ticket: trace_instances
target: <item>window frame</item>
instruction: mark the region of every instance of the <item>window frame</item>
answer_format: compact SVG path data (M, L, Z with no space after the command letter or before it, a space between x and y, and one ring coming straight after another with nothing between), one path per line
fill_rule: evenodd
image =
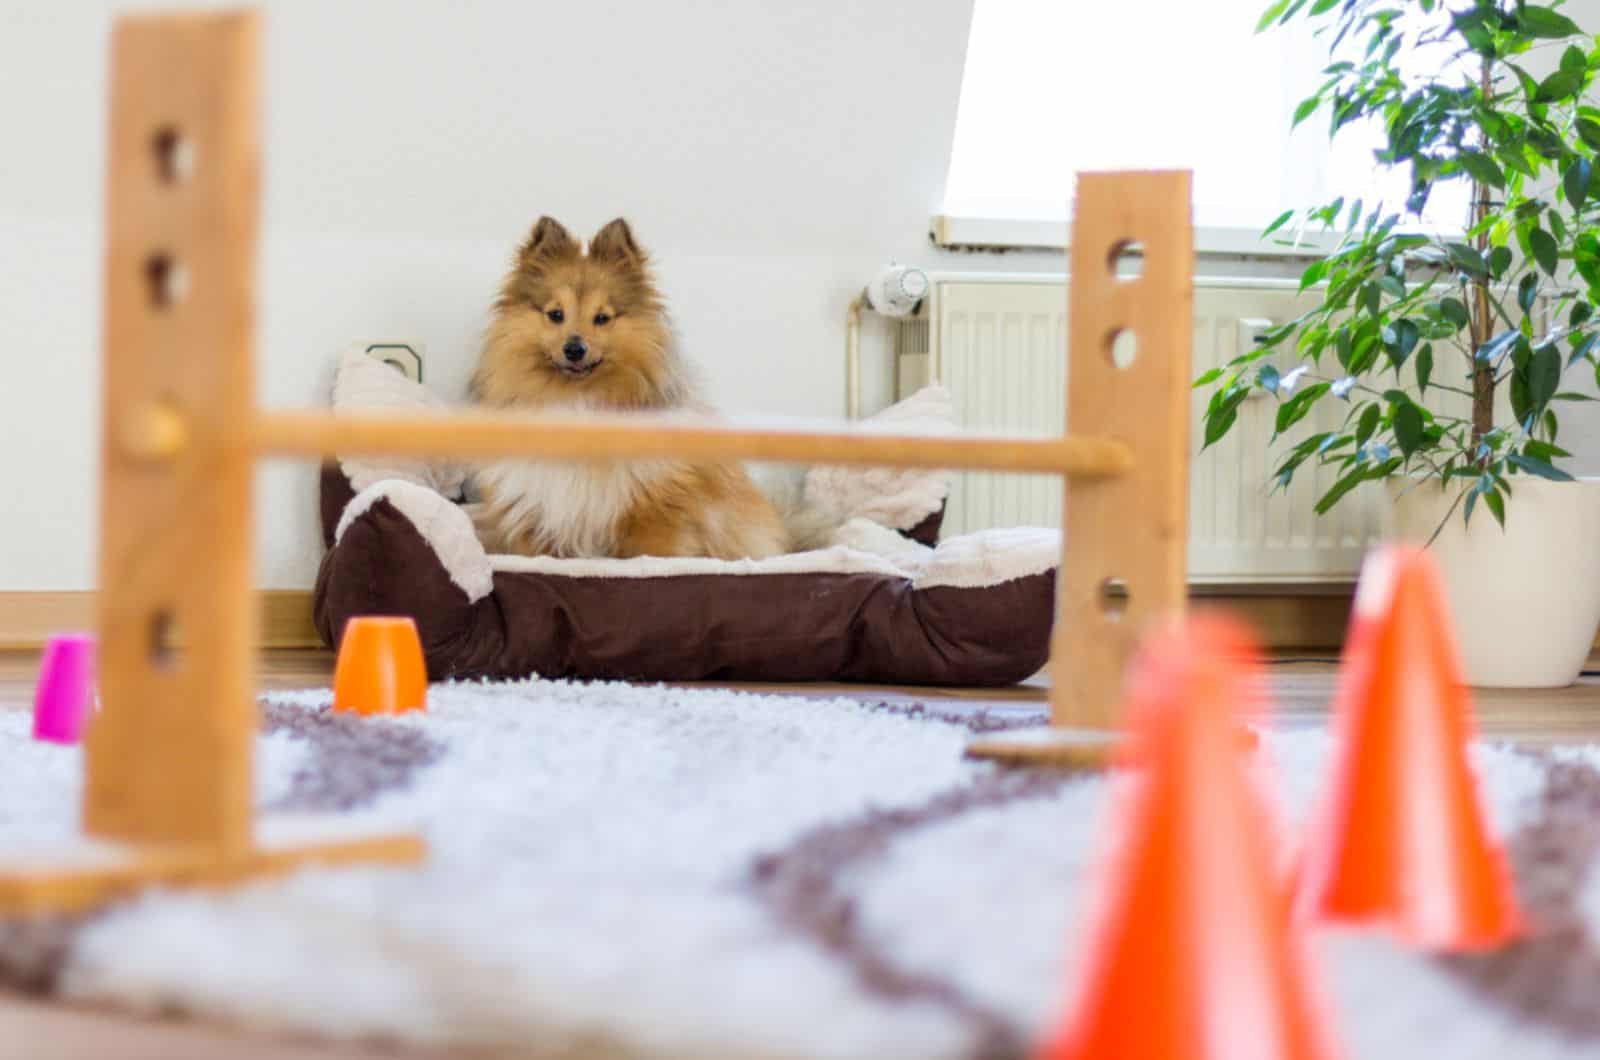
M931 242L940 249L974 251L1016 251L1023 250L1063 252L1070 247L1071 219L1059 220L989 217L939 213L931 217L929 231ZM1307 260L1321 257L1337 248L1338 233L1313 231L1304 233L1293 243L1282 231L1263 240L1260 231L1241 227L1200 226L1195 229L1196 254L1259 257L1298 260Z

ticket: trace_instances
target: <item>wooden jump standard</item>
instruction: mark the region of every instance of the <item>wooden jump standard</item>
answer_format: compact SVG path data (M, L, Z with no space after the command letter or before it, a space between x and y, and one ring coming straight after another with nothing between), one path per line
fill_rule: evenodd
M259 459L365 453L482 457L518 454L577 460L672 456L1036 471L1076 480L1069 492L1053 655L1053 739L1048 746L1005 744L974 750L1019 758L1101 754L1115 720L1122 670L1140 627L1181 610L1184 600L1192 254L1188 173L1094 174L1079 179L1072 251L1069 422L1077 435L1042 439L897 436L642 417L548 420L483 415L393 416L260 411L254 401L253 336L258 189L258 18L249 12L123 18L114 31L111 74L99 592L102 706L86 737L81 841L50 858L0 863L0 913L82 910L153 884L225 884L307 863L413 862L426 853L415 835L343 836L310 831L291 820L254 820L252 758L255 731L252 475ZM1137 332L1138 355L1126 369L1112 363L1111 342L1124 328ZM1113 262L1132 243L1143 247L1142 276L1119 281Z

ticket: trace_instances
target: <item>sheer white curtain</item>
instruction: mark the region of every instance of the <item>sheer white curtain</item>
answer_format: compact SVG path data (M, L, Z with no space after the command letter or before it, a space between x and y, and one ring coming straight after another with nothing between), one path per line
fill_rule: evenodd
M976 0L946 190L945 213L953 216L1058 220L1068 216L1073 173L1083 168L1193 168L1195 220L1200 227L1259 230L1283 209L1319 204L1339 194L1372 202L1379 194L1397 208L1405 199L1405 175L1382 176L1371 159L1377 129L1343 129L1330 151L1323 114L1290 133L1293 107L1317 87L1327 62L1325 43L1303 28L1253 33L1266 0L1126 0L1103 4L1072 0ZM1447 189L1429 209L1429 221L1459 229L1466 201L1465 189ZM1437 62L1437 57L1418 53L1416 62Z

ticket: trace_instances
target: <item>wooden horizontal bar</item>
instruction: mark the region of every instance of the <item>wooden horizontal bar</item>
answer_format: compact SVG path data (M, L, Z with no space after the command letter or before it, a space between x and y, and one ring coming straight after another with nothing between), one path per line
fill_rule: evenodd
M280 875L304 866L384 865L401 866L417 864L427 857L427 845L420 836L402 833L364 835L350 831L357 826L344 821L327 822L307 817L278 820L265 818L257 844L242 850L223 853L203 846L111 843L81 840L58 851L37 851L24 858L0 859L0 916L83 913L147 887L218 886L240 884L266 876Z
M398 416L378 413L344 414L293 411L257 414L252 442L259 455L279 457L390 456L429 456L467 458L527 457L586 461L637 458L732 459L829 465L872 465L1049 473L1088 478L1114 477L1132 470L1130 449L1116 439L1063 436L1027 438L972 434L900 435L810 425L796 426L754 421L716 421L649 414L550 417L499 413L459 413Z

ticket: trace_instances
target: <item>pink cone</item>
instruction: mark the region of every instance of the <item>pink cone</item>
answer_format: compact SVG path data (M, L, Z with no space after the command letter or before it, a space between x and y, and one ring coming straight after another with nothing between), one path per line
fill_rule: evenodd
M75 744L80 740L95 701L95 639L89 634L61 634L50 638L43 653L34 700L34 739L63 744Z

